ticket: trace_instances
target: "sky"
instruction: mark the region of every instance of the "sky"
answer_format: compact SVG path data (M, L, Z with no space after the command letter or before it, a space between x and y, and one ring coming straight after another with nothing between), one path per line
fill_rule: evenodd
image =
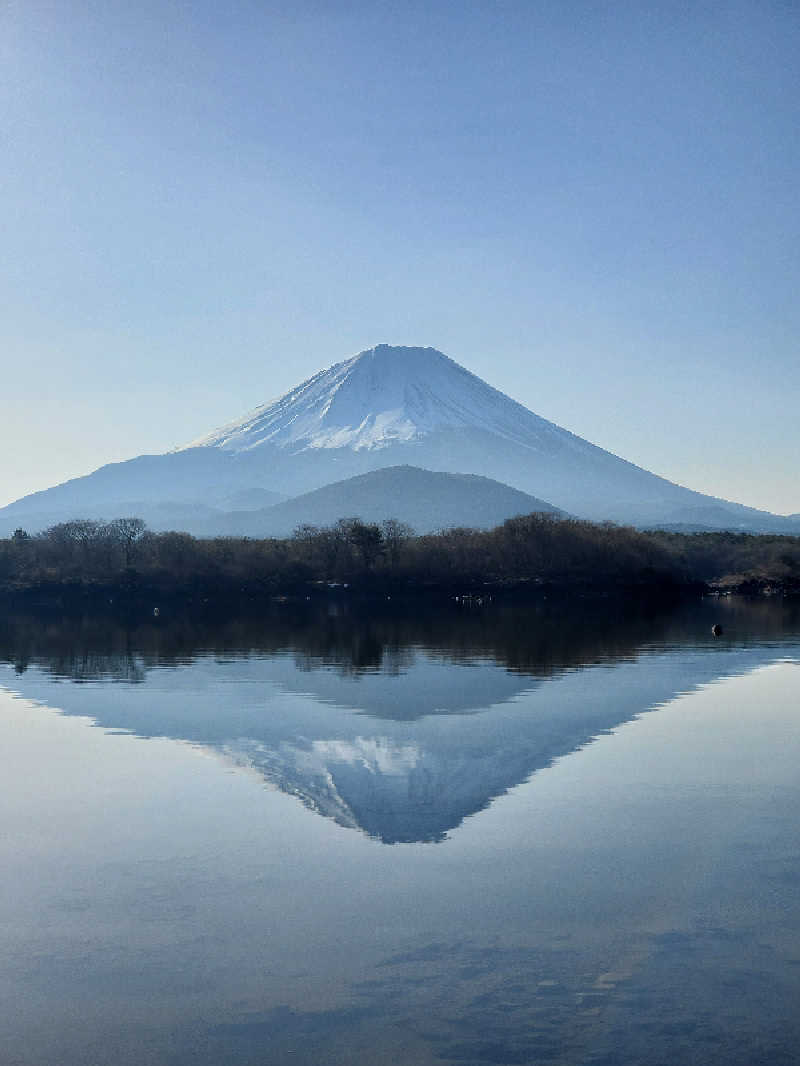
M360 0L212 0L0 0L0 505L109 462L182 445L285 391L318 370L378 343L434 346L532 410L627 459L689 487L780 513L800 512L800 200L800 7L790 2L715 2Z

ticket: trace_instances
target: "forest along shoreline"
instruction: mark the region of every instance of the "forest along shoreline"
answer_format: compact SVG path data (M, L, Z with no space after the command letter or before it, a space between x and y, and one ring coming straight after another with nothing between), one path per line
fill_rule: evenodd
M290 538L197 538L184 532L153 532L139 518L121 518L107 523L81 519L64 522L34 535L21 528L0 542L0 608L150 610L172 605L201 610L225 606L237 609L254 608L277 597L301 599L336 596L374 598L399 597L536 599L546 595L675 598L700 592L800 596L800 537L726 532L682 533L634 528L536 513L512 518L491 530L452 528L421 536L396 519L373 523L346 517L329 526L300 526Z

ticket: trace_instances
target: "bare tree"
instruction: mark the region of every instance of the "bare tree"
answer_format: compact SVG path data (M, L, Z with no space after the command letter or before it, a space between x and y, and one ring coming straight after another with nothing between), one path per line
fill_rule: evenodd
M383 551L383 538L381 530L377 524L363 522L360 518L353 518L339 519L335 528L341 536L352 548L360 558L365 568L369 570Z
M388 555L390 566L392 570L396 569L404 544L415 535L413 528L406 523L395 518L390 518L383 521L380 527L385 548Z
M107 528L111 534L123 547L126 567L130 566L135 553L136 544L141 540L147 530L146 524L142 519L134 517L117 518L110 523Z

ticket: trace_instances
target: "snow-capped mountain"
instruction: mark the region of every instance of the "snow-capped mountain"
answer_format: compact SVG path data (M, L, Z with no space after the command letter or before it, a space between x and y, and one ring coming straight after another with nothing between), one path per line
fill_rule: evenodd
M92 473L19 500L0 511L0 536L21 525L33 531L73 517L109 518L137 513L155 529L181 529L199 533L226 527L225 516L244 507L263 507L387 467L412 467L452 474L481 475L580 517L645 525L666 525L793 532L796 522L688 490L614 455L535 414L433 348L397 347L381 344L318 373L273 402L258 407L243 418L171 452L108 465ZM459 523L470 513L470 485L464 481L465 498L459 508Z
M400 347L381 344L320 372L273 401L185 447L218 450L237 457L241 465L267 462L274 472L270 487L289 495L310 491L339 480L390 466L408 465L433 470L482 475L545 500L558 508L585 517L643 524L703 524L703 515L711 526L749 527L774 517L685 489L613 455L527 409L434 348Z
M238 454L269 444L294 453L309 449L380 450L395 444L416 441L442 430L479 430L527 447L568 440L576 447L592 446L536 415L433 348L395 347L382 344L324 370L270 403L262 405L246 415L185 447L212 446Z

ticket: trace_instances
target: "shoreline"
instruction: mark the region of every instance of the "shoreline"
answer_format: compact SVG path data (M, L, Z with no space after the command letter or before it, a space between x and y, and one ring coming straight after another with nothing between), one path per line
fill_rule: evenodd
M777 581L748 579L740 582L619 582L572 579L497 581L460 581L417 583L393 581L315 582L271 586L261 582L155 582L137 574L128 574L125 581L106 583L86 581L56 581L0 588L0 614L45 614L154 617L183 615L208 616L263 613L281 605L345 605L370 609L378 606L449 605L458 609L476 609L492 605L618 602L660 606L701 598L799 599L800 591Z

